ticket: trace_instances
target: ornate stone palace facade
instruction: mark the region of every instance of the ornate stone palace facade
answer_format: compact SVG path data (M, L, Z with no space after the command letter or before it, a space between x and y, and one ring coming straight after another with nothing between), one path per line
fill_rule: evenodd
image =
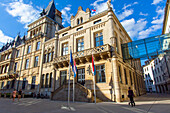
M141 64L139 59L128 61L123 60L121 49L121 44L131 42L131 39L117 18L114 13L108 2L108 10L92 16L89 7L84 12L81 6L79 7L76 15L71 17L71 26L64 28L62 25L62 21L61 12L56 9L53 1L51 1L46 9L42 11L40 18L29 25L27 36L20 37L19 35L11 42L2 47L0 54L0 90L1 94L7 94L12 92L14 88L17 89L22 89L25 95L34 94L41 94L46 95L55 100L67 100L67 95L69 64L69 60L70 48L72 51L73 57L76 61L77 69L76 83L75 90L76 88L75 99L77 101L84 101L93 102L93 77L91 73L91 64L92 54L93 52L96 68L96 85L97 99L104 101L115 101L119 102L128 98L127 95L128 87L131 87L134 91L135 95L140 95L145 93L145 87L142 74ZM73 81L73 73L70 80ZM72 87L71 89L71 99L72 97Z

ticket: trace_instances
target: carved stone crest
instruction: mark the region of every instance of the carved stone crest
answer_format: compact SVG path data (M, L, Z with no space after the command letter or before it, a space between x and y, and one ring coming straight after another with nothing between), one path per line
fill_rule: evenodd
M108 9L111 9L111 0L108 0L107 3Z

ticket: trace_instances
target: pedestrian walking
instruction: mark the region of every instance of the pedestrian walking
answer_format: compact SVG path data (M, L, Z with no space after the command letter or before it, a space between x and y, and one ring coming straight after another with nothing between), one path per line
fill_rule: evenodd
M19 100L20 99L22 94L22 90L20 89L18 92L18 102Z
M131 104L132 107L136 105L135 104L133 97L134 97L133 89L132 91L130 87L129 86L128 95L128 96L130 100L129 105Z
M12 94L13 98L13 103L16 97L16 94L17 92L15 88Z

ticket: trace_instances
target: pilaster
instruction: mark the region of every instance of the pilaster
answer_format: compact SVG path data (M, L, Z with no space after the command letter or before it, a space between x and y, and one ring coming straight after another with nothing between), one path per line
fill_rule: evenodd
M45 36L43 39L42 46L41 56L41 60L39 59L40 62L40 66L38 80L38 84L37 93L39 93L41 88L41 76L42 78L41 74L42 76L43 65L43 61L44 57L43 59L44 55L44 49L45 45L44 47L45 43L44 45L45 41Z

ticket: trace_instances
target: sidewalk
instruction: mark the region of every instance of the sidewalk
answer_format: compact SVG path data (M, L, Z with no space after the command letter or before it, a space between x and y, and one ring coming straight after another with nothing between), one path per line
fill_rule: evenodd
M41 99L25 98L21 99L19 103L16 98L15 102L12 102L12 99L2 98L0 98L0 113L170 113L170 95L160 94L148 94L146 95L145 95L135 98L136 106L134 107L129 106L127 102L116 103L114 102L104 102L95 104L93 103L84 103L82 102L70 103L71 109L67 109L67 102L65 101L53 101L46 99Z

